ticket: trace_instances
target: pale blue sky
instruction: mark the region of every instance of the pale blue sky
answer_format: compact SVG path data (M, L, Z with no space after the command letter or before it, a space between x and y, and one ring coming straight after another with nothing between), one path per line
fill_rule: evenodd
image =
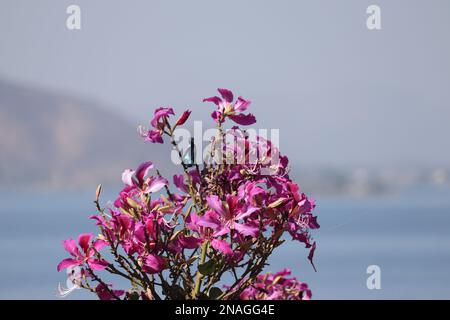
M195 111L194 118L203 119L210 113L212 107L200 104L201 98L215 94L215 87L227 87L254 101L253 111L263 128L280 128L282 149L293 158L305 165L361 165L444 166L450 163L450 149L448 144L450 112L450 2L445 0L425 1L371 1L359 0L337 1L253 1L180 1L42 0L38 1L2 0L0 7L0 77L91 98L127 114L135 124L148 120L154 107L171 104L179 111L187 105ZM82 31L70 31L65 28L66 7L71 4L79 4L82 11ZM366 27L366 7L377 3L382 9L382 31L369 31Z

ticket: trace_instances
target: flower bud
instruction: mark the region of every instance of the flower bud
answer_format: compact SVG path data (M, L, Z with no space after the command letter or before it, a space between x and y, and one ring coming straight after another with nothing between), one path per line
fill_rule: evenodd
M97 187L95 195L95 201L98 202L99 200L100 195L102 190L102 186L100 183Z
M177 120L176 125L176 126L183 125L188 119L191 113L191 111L189 110L185 110L187 111L184 111L180 118Z
M279 198L279 199L275 201L268 205L268 207L274 209L272 208L276 208L284 204L288 199L286 198Z

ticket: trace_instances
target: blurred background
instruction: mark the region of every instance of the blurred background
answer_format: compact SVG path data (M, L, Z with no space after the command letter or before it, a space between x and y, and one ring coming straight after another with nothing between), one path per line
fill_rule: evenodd
M175 1L1 0L0 9L0 299L54 299L58 282L65 283L65 273L56 273L56 264L66 256L60 241L96 229L88 217L95 212L92 202L97 184L102 183L105 189L103 200L113 199L120 186L120 175L124 168L133 168L145 160L153 160L166 174L172 170L168 164L170 148L143 143L135 131L139 124L148 125L156 106L172 106L179 112L189 107L193 112L190 120L204 120L206 128L212 107L201 103L201 99L215 94L218 87L228 88L252 101L251 111L258 119L257 128L280 128L280 148L291 159L292 175L306 193L317 201L316 213L322 227L315 234L318 244L315 260L318 272L314 272L306 259L307 251L297 244L289 242L273 257L267 270L277 271L287 265L299 279L309 283L316 299L450 299L450 65L450 2L443 0L427 1L423 0L269 1ZM66 29L67 7L73 3L81 7L81 30ZM380 5L382 30L368 30L366 8L373 4ZM366 268L377 264L381 269L381 290L368 290ZM94 298L79 289L68 298Z

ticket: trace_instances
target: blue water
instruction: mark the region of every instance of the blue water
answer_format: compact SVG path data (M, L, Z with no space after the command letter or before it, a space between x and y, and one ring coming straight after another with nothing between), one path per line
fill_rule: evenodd
M450 190L415 190L401 195L354 199L339 197L316 198L318 202L317 213L322 227L314 234L318 244L315 261L318 272L314 272L306 259L307 251L297 242L286 242L274 255L267 270L278 270L284 267L291 268L295 276L309 284L316 299L450 299ZM55 293L58 282L65 283L65 273L56 273L56 264L67 256L61 247L61 240L70 237L75 237L82 232L96 232L95 226L88 216L94 213L91 193L30 194L2 193L0 197L1 204L0 213L0 299L56 299ZM381 269L381 290L369 290L366 285L366 270L369 265L378 265ZM73 299L92 298L92 294L76 289L68 298Z

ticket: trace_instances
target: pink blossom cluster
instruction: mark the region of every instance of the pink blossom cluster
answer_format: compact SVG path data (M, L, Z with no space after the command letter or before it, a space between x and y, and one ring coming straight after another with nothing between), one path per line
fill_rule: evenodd
M299 281L295 278L287 278L291 273L289 269L285 269L275 274L269 273L264 275L262 274L258 275L256 279L252 284L252 285L243 290L240 295L240 299L245 300L307 300L311 299L312 294L307 284Z
M173 176L172 183L161 175L150 161L144 162L135 169L126 169L122 175L123 188L111 207L103 208L99 200L101 186L97 191L95 203L98 213L92 216L99 229L99 235L95 238L90 234L79 235L78 243L71 239L65 240L62 245L72 257L62 260L57 270L75 266L82 268L81 287L93 292L101 299L310 299L311 292L306 285L293 278L286 278L290 272L286 270L279 273L263 275L263 270L268 264L268 258L276 248L289 238L308 247L311 264L316 246L310 235L310 230L320 228L316 218L312 213L316 203L300 191L299 186L289 178L289 162L270 141L261 138L254 142L248 140L244 130L234 126L231 131L225 131L224 125L227 119L243 127L257 122L252 114L244 114L251 102L240 97L235 101L232 92L226 89L219 89L220 96L203 99L214 104L217 108L212 114L219 133L212 152L223 152L226 157L238 158L242 161L192 164L180 163L184 173ZM191 111L187 110L171 124L171 119L175 114L172 108L162 107L156 110L150 123L152 128L140 133L147 142L163 143L166 136L182 158L182 153L173 135L176 128L185 124L190 117ZM129 281L129 288L117 290L99 274L105 271L111 275L120 277ZM234 283L223 287L222 279L225 273L232 274ZM224 137L230 134L243 143L229 144ZM250 162L252 154L260 154L264 148L264 156Z

